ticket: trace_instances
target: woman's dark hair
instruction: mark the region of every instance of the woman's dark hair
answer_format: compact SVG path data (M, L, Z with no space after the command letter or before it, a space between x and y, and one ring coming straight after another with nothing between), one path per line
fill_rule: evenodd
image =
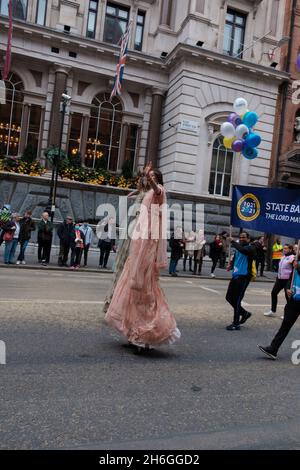
M159 170L155 169L156 170L152 170L155 175L158 182L158 184L162 185L163 187L163 176L161 172Z
M289 251L293 252L294 250L294 246L293 245L285 244L284 247L288 247Z

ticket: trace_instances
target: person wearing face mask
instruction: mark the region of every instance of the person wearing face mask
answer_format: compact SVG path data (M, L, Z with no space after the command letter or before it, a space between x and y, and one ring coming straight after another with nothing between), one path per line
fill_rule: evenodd
M293 264L295 257L293 250L293 245L284 245L283 250L283 256L280 261L278 268L278 273L271 295L271 310L264 313L264 315L269 317L271 316L275 316L276 314L278 299L278 295L284 288L286 297L288 301L286 289L293 269Z
M80 230L82 233L84 237L84 246L83 251L84 259L84 263L83 267L85 267L87 266L88 256L89 249L93 239L93 231L91 227L89 226L87 221L85 221L84 220L83 225L80 226Z
M293 266L294 269L290 280L288 284L287 295L288 299L287 303L285 307L283 320L280 328L269 346L266 347L258 345L258 348L271 359L276 360L279 348L282 344L300 315L300 264L299 259L294 261Z

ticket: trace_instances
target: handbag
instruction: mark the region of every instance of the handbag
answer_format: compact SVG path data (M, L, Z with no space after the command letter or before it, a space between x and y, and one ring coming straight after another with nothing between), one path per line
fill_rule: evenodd
M13 238L13 232L5 232L3 238L4 241L11 241Z

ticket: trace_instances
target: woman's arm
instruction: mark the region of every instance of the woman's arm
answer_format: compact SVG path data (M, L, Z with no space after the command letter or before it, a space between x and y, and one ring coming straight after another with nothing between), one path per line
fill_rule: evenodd
M151 187L156 195L160 195L161 194L161 190L158 184L150 177L150 173L152 170L152 163L150 162L146 167L144 171L144 173Z

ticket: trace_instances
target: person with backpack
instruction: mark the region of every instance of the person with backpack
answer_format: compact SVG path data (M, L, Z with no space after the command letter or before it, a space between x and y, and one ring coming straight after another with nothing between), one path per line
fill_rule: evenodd
M225 328L229 331L235 331L240 330L240 325L246 322L250 318L252 314L244 309L241 305L245 293L250 281L253 277L254 262L256 255L255 247L250 242L250 238L248 232L241 232L239 236L239 243L235 242L232 238L229 238L232 246L235 250L235 253L232 262L232 278L229 284L226 299L234 309L233 323Z
M271 359L276 360L277 358L278 351L293 326L297 320L300 314L300 263L298 258L293 264L293 271L289 285L287 291L288 300L285 307L283 320L280 328L269 346L264 347L258 344L258 348Z
M278 274L274 285L272 291L271 295L271 299L272 303L271 310L264 313L265 316L275 316L276 314L278 299L278 294L284 289L287 301L288 301L287 292L287 287L293 268L293 264L295 257L293 250L293 245L284 245L283 250L283 257L280 261L278 270Z

